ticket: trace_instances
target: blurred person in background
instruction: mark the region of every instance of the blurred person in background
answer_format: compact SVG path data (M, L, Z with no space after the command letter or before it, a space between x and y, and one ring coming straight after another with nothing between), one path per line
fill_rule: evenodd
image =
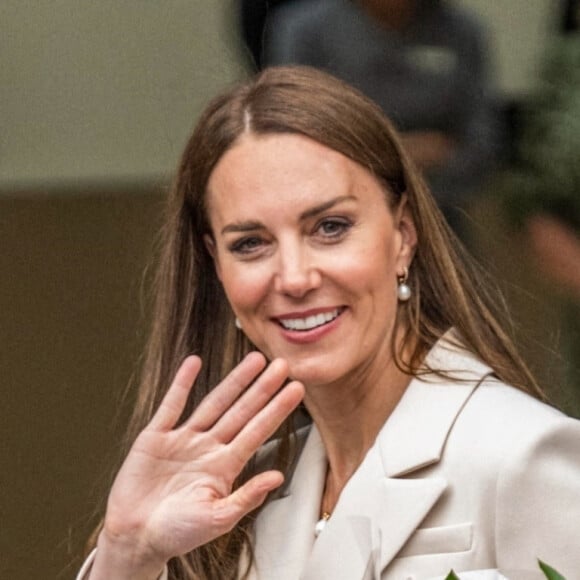
M244 21L265 22L264 34L254 33L253 40L245 33L246 43L252 43L257 66L304 64L323 69L348 82L372 98L395 123L412 158L425 175L434 194L449 223L464 241L469 242L465 213L473 196L481 187L499 155L502 139L500 115L488 89L487 70L487 49L481 24L473 16L443 1L433 0L289 0L272 2L267 15L264 7L256 8L260 1L245 1Z
M561 344L567 363L567 381L570 385L569 406L571 412L580 416L580 167L578 160L580 139L580 1L569 0L562 4L562 33L555 36L547 54L538 87L533 97L523 105L516 149L518 164L504 200L508 216L514 224L521 227L538 269L548 282L548 287L553 294L560 296L561 320Z

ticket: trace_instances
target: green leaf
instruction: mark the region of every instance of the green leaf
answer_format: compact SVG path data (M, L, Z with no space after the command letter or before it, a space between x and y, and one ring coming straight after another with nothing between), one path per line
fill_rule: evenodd
M450 571L446 577L445 580L460 580L460 579L453 570L450 570Z
M566 580L564 576L548 565L540 560L538 560L539 566L545 575L548 580Z

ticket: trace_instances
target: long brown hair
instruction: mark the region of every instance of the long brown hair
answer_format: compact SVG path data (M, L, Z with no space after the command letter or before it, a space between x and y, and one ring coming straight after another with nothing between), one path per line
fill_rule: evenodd
M211 234L206 205L206 191L209 178L220 157L245 133L261 134L284 133L301 134L339 152L363 166L383 184L388 205L395 208L405 193L418 235L417 249L408 277L414 296L399 309L397 324L404 329L404 345L411 356L403 360L399 352L393 353L400 367L413 376L426 371L421 367L425 354L447 330L454 326L464 345L487 363L501 380L536 396L542 395L528 369L518 355L506 330L499 295L450 231L420 175L403 150L392 125L376 105L351 87L324 73L305 67L271 68L212 101L202 115L184 151L175 183L168 200L160 259L155 284L153 326L145 356L138 397L127 439L128 446L151 418L183 358L192 352L200 355L205 363L184 415L188 415L198 403L242 357L252 346L235 328L232 314L202 236ZM251 519L246 517L232 532L170 563L170 578L237 578L241 553L251 554ZM288 455L288 437L284 437L279 458L283 469ZM443 374L446 369L432 369Z

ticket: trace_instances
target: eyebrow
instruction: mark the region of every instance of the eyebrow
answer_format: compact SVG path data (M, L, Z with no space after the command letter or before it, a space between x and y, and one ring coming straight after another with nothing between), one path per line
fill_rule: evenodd
M356 200L356 197L352 195L342 195L344 196L339 196L305 211L300 215L300 221L313 217L325 211L342 202L347 201L352 201Z
M342 196L339 196L302 212L299 217L300 222L313 217L330 209L336 205L345 201L352 201L356 200L356 197L352 195L346 195ZM222 234L231 233L240 233L266 229L262 223L255 221L244 221L230 224L224 227L221 231Z
M264 225L259 222L253 221L246 221L242 222L238 222L225 226L221 231L222 234L231 233L240 233L266 229L265 228Z

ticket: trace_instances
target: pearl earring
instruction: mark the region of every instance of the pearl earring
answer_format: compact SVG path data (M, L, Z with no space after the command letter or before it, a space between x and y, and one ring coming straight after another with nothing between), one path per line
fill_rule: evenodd
M404 302L409 300L411 296L411 289L407 283L408 275L408 269L405 267L403 271L403 274L398 276L398 281L397 296L399 301Z
M242 325L240 320L237 316L235 319L235 324L236 328L240 330L242 329Z

